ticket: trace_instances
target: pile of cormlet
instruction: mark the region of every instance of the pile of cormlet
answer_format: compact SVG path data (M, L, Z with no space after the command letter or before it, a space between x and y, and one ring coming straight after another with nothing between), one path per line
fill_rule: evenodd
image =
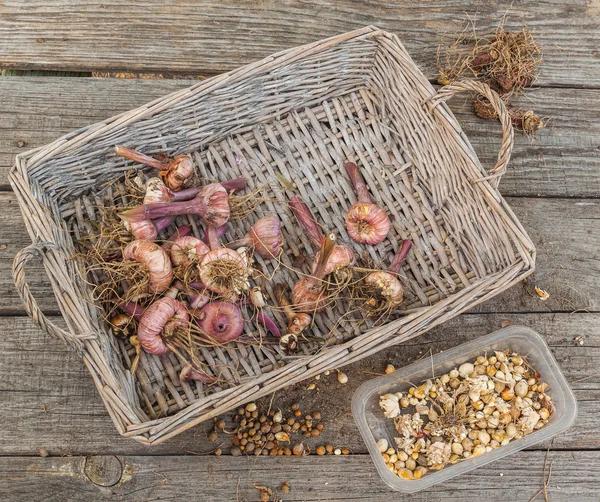
M554 410L550 396L546 394L547 384L542 381L538 372L527 363L524 356L508 351L497 351L491 356L480 356L474 361L465 363L438 378L428 379L422 385L409 387L408 392L390 393L380 396L379 404L386 418L392 419L398 436L394 438L395 445L390 445L385 437L378 440L377 445L389 469L403 479L419 479L430 470L438 470L465 459L479 456L509 443L545 426Z
M183 153L172 159L151 157L122 146L116 146L116 155L159 169L158 175L140 183L145 192L137 195L143 203L134 207L113 207L104 215L99 230L90 236L84 247L87 277L94 285L96 298L104 307L114 332L126 335L137 352L130 371L136 372L141 350L159 356L174 353L184 362L180 377L182 381L197 380L209 384L218 382L220 374L204 362L201 350L240 341L251 344L254 340L242 338L246 321L266 331L289 355L297 348L300 334L312 323L314 316L349 291L349 301L360 302L359 308L367 316L395 310L404 300L404 290L398 275L401 264L411 247L411 242L401 242L388 270L354 267L356 254L348 247L338 244L335 234L323 232L304 201L296 195L287 202L313 247L312 273L303 276L287 291L287 286L276 282L277 273L267 276L254 263L255 252L264 260L278 261L284 245L279 216L271 215L257 219L244 238L224 244L220 241L227 233L234 215L238 221L249 218L256 207L235 214L243 198L252 199L256 194L237 195L246 188L246 178L200 185L194 177L194 166L191 158ZM390 219L384 210L371 202L367 186L356 165L347 161L345 168L358 194L358 202L351 207L346 216L347 234L357 243L371 245L382 243L390 231ZM203 230L203 238L192 236L192 229L187 225L174 226L176 216L188 215L190 225ZM281 330L267 312L278 308L287 318L286 330ZM159 240L158 234L172 225L175 230L167 240ZM272 296L262 293L266 285Z

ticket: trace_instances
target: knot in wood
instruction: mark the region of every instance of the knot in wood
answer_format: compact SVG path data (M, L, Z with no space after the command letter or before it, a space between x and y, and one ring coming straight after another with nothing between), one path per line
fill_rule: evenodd
M104 456L91 456L86 459L84 472L87 478L94 484L99 486L108 487L116 485L121 479L123 471L122 465L120 461L116 456L108 455Z

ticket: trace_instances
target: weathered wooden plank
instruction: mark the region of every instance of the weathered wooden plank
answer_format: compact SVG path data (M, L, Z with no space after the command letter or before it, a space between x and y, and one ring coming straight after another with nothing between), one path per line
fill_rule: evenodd
M597 279L600 268L600 202L592 199L553 199L509 198L508 201L537 246L538 254L536 278L520 284L499 296L477 307L478 312L572 311L578 309L597 310L600 306L600 291L597 286ZM30 242L22 222L14 196L11 192L0 192L0 276L4 278L0 283L0 314L22 312L22 306L12 283L9 279L12 261L16 252ZM26 277L32 285L36 297L44 310L56 311L56 306L44 272L33 262L27 269ZM550 292L551 299L543 303L532 290L535 284Z
M478 26L485 32L492 32L507 12L506 26L516 28L525 23L534 29L545 51L543 71L539 83L554 85L596 86L600 84L600 70L597 63L599 12L595 4L583 0L564 2L559 0L528 2L526 6L514 5L509 2L481 3L468 7L462 2L443 0L428 3L383 1L357 4L351 0L338 1L322 0L279 2L275 0L241 4L232 0L192 2L169 1L163 2L108 0L101 4L64 1L58 6L47 0L32 4L23 0L4 0L0 7L0 64L3 68L93 71L111 70L191 72L201 74L219 73L262 58L275 52L373 24L397 34L428 77L434 77L437 46L443 34L459 31L467 16L476 17Z
M44 145L69 132L110 117L192 84L192 81L176 80L133 81L118 79L15 77L0 79L0 94L3 98L0 107L0 186L7 186L7 172L13 164L15 155L30 149Z
M482 312L560 311L597 310L600 304L595 292L600 265L600 200L583 200L518 198L507 198L508 202L534 242L537 250L536 272L534 276L487 302L477 307L475 311ZM549 301L542 302L534 290L535 285L551 294Z
M52 455L121 454L207 454L221 443L230 444L222 434L216 445L207 440L205 431L212 424L204 424L151 449L118 435L85 369L75 354L34 328L26 317L0 318L0 330L4 335L0 340L0 400L3 404L0 422L0 455L34 455L40 447L46 448ZM354 392L359 385L383 371L388 361L399 368L420 358L432 351L446 350L459 344L498 329L502 321L531 326L545 336L575 392L579 402L579 417L570 430L556 438L553 445L555 449L600 449L600 377L596 364L600 357L600 314L562 314L492 315L468 314L453 320L410 342L391 348L344 369L349 377L348 385L340 386L335 375L321 376L314 391L308 391L306 382L274 395L272 406L286 411L295 402L299 402L305 412L320 410L325 428L321 436L307 441L311 448L327 443L349 447L353 453L365 453L366 449L351 416L349 403ZM573 341L575 335L583 336L584 346Z
M14 162L15 155L28 149L41 146L72 130L100 121L191 84L191 81L175 80L146 81L142 80L43 78L2 78L0 82L0 94L3 98L0 108L0 187L6 184L6 174ZM532 106L542 116L554 117L551 128L541 131L533 143L520 134L516 135L512 162L501 184L502 193L509 196L597 197L600 184L600 126L596 118L600 115L600 90L576 90L543 88L530 91L527 98L521 100L523 106ZM483 165L491 167L496 159L501 135L499 123L478 119L472 111L470 101L457 98L450 103L479 156Z
M600 97L595 90L543 89L534 89L512 102L515 106L533 110L548 121L547 128L539 132L534 140L530 140L521 133L515 133L515 143L509 167L500 184L500 191L504 196L598 197L600 184L600 128L596 119L600 114ZM480 119L473 114L473 99L458 97L449 102L484 167L491 167L496 163L501 137L501 129L498 122Z
M550 452L547 458L544 452L522 452L412 496L392 492L380 479L368 455L357 455L334 457L280 457L240 458L177 456L171 457L100 457L0 458L0 494L15 502L30 501L32 493L43 494L46 501L82 501L95 500L134 501L192 499L207 501L259 500L259 493L253 485L267 485L285 501L382 501L480 500L504 502L509 489L511 500L528 501L542 488L544 481L544 463L552 467L552 476L546 490L551 501L597 501L600 483L597 472L600 467L600 452ZM289 494L284 496L279 488L286 480L291 486Z

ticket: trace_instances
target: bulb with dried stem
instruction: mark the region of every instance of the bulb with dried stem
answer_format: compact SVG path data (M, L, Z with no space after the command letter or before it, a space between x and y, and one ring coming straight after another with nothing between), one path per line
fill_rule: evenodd
M289 333L296 335L296 336L300 334L310 325L312 318L308 313L302 312L295 312L292 304L286 294L284 286L281 284L276 284L274 288L274 293L279 304L282 308L288 322L287 328Z
M179 191L186 180L193 172L193 163L191 159L188 155L183 154L176 156L172 161L162 161L123 146L117 145L114 152L119 156L153 167L159 170L159 175L166 185L173 191Z
M300 197L295 196L290 199L290 207L296 218L309 239L316 254L313 263L313 274L314 276L316 264L319 260L320 249L325 241L325 236L315 219L307 205ZM324 275L346 268L354 263L354 254L349 248L336 244L332 251L326 266Z
M389 232L391 225L388 215L383 209L372 202L365 182L356 164L346 161L345 166L346 170L358 195L358 202L351 207L348 212L346 218L346 226L349 236L355 241L359 243L374 245L381 243L386 237Z
M297 281L292 290L292 299L295 310L306 313L316 312L324 309L328 303L329 299L326 293L326 284L323 280L326 274L327 268L327 264L335 246L336 240L335 234L331 233L326 236L322 246L312 274Z
M208 185L203 186L194 198L190 200L177 202L169 202L146 204L138 206L120 213L120 217L125 221L132 222L137 222L150 219L152 220L165 217L169 217L192 214L197 216L205 225L217 227L226 224L230 216L229 197L227 190L219 183L213 183Z
M377 271L369 273L364 279L367 289L372 292L366 302L367 306L372 304L375 308L382 306L387 310L392 310L398 307L404 301L404 289L398 277L399 270L402 263L405 259L412 246L411 240L405 240L401 244L395 254L387 271Z

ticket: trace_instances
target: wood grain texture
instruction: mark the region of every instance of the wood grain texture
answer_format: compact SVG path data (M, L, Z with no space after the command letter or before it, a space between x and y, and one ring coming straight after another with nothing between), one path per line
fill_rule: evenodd
M0 187L7 185L6 176L18 153L49 143L63 134L107 118L189 85L193 81L177 80L144 81L144 80L48 78L0 78L0 94L3 98L0 108ZM505 196L597 197L600 184L600 126L596 118L600 115L600 90L577 90L544 88L530 91L520 102L523 106L532 107L542 116L554 117L551 127L540 132L537 139L532 142L519 133L515 137L515 146L507 174L503 178L500 189ZM496 159L501 136L499 123L478 119L471 110L472 100L456 98L450 103L484 166L492 166Z
M5 480L0 485L0 495L16 502L29 501L32 493L43 493L45 502L103 500L135 502L162 500L243 501L259 500L259 493L253 485L268 485L282 500L308 502L342 500L357 500L370 502L452 500L478 500L504 502L509 489L511 500L528 501L543 487L545 452L522 452L412 496L392 492L380 479L369 456L363 455L332 457L267 457L254 458L192 457L113 457L110 462L119 461L122 467L121 479L111 487L95 484L86 476L86 464L94 461L92 457L0 458L0 476ZM552 477L547 490L548 496L553 502L597 500L600 481L596 471L600 468L600 452L562 452L550 451L546 465L553 464ZM291 485L290 493L284 496L279 489L285 480Z
M579 309L600 310L600 291L597 286L597 278L600 271L600 202L596 199L555 199L509 198L508 202L532 238L538 250L536 277L519 284L495 298L476 307L476 312L537 312L556 311L569 312ZM20 215L14 195L10 192L0 192L0 275L5 279L0 282L0 314L24 312L13 283L9 279L12 261L16 252L30 242ZM42 309L48 312L58 311L46 277L40 265L33 260L26 270L26 276ZM541 302L533 290L535 285L547 290L551 296L547 302Z
M594 2L555 0L514 5L509 2L480 2L466 7L464 3L447 0L420 2L371 1L367 2L320 0L278 2L274 0L240 3L232 0L193 2L189 1L107 0L100 4L66 0L59 3L40 0L33 5L25 0L4 0L0 5L0 66L9 69L42 69L88 71L123 70L127 71L186 72L209 75L229 70L279 51L369 25L374 25L397 34L428 77L434 78L436 49L443 34L459 31L468 15L475 17L484 34L493 31L509 9L506 25L515 29L526 23L533 29L545 50L543 72L538 82L544 85L600 86L600 67L598 63L598 44L600 13Z
M211 423L204 424L151 449L118 435L102 403L90 378L76 354L33 327L26 317L0 318L0 331L6 334L0 340L0 402L4 403L0 421L0 455L35 455L39 448L46 448L51 455L119 454L124 455L176 455L208 454L221 444L230 445L229 439L221 434L217 443L211 443L206 435ZM316 390L308 391L306 382L275 394L271 405L287 413L292 403L299 402L306 413L318 410L322 413L325 429L320 437L306 441L313 451L318 445L328 443L349 447L353 453L367 453L351 415L349 403L354 392L359 385L383 371L388 361L399 368L421 358L431 350L445 350L498 329L502 321L510 320L514 324L530 326L545 336L565 375L575 391L579 406L579 416L573 428L555 438L553 449L600 449L600 425L597 419L600 409L600 378L596 364L600 357L600 314L575 314L467 315L455 319L410 342L391 348L344 369L349 378L348 385L340 386L335 375L320 376ZM572 340L576 333L584 339L583 347ZM265 398L262 403L267 407L271 398ZM534 448L545 449L543 443ZM232 428L227 414L228 429Z
M72 78L9 77L0 79L0 94L3 98L0 108L0 186L8 186L7 172L14 163L15 155L46 144L69 132L102 120L136 107L179 89L192 85L193 81L177 80L134 81L117 79Z

